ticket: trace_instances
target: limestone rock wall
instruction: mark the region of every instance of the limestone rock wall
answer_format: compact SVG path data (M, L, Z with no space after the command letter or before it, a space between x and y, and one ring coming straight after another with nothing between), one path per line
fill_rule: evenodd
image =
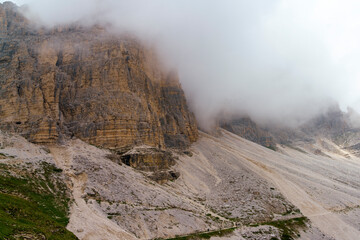
M88 29L78 26L67 26L49 30L33 28L28 21L17 11L17 7L10 3L0 4L0 124L1 128L20 133L33 142L40 143L56 142L61 136L75 136L92 144L108 148L119 148L127 146L143 144L159 148L176 147L185 147L196 140L198 135L196 123L193 115L188 109L185 98L176 74L162 69L153 52L142 45L130 36L112 36L99 26Z
M251 141L272 149L276 149L276 143L270 133L260 127L248 117L242 117L244 118L239 118L228 121L222 121L220 124L221 127L233 133L238 135Z

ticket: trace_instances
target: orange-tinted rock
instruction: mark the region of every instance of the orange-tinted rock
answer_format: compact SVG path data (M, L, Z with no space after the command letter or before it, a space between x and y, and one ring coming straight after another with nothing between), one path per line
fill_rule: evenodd
M0 54L0 117L2 128L20 133L32 141L38 143L48 143L57 141L61 135L74 136L95 145L110 148L119 148L127 146L144 144L155 147L185 147L196 140L198 135L196 123L193 115L188 109L185 97L175 73L163 70L152 51L143 47L137 40L127 36L118 37L110 35L100 28L66 27L49 30L35 30L30 27L27 20L16 12L16 7L8 3L0 4L0 27L1 33L0 46L2 50Z

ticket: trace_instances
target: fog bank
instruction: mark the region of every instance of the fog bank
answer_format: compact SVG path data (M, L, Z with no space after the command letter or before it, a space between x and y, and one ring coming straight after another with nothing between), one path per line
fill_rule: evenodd
M177 69L190 106L195 113L200 125L204 128L211 127L218 116L246 115L263 124L277 123L295 126L324 111L329 104L339 103L343 110L349 106L358 111L360 110L360 69L356 66L359 62L360 22L360 5L359 1L317 0L257 0L253 1L241 0L133 0L129 1L119 0L21 0L16 4L27 4L27 16L50 27L59 24L66 24L76 21L83 24L110 23L113 30L120 32L132 32L145 41L156 46L161 56L170 67Z

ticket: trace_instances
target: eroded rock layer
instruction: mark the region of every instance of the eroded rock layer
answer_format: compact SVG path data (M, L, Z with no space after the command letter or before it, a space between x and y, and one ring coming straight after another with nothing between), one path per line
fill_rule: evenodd
M108 148L119 148L127 146L144 144L155 147L185 147L197 139L197 128L193 114L188 109L185 98L176 74L162 69L151 51L129 36L111 36L99 27L85 28L77 26L70 26L48 30L32 28L28 20L19 13L16 6L8 2L0 5L0 116L2 128L20 133L33 142L40 143L56 142L61 136L75 136L92 144Z

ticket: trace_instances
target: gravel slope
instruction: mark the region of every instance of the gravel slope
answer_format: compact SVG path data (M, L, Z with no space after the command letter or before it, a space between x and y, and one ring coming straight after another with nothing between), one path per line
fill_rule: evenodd
M61 145L48 146L50 153L46 153L47 146L39 153L40 148L19 137L0 134L1 146L0 153L15 156L11 159L0 159L2 163L45 160L56 163L58 167L63 169L68 186L74 198L71 209L70 222L67 228L73 232L81 239L144 239L165 238L238 226L233 234L222 237L212 237L212 239L263 239L280 238L282 232L273 227L266 226L250 227L251 224L296 218L305 215L310 219L305 228L299 228L300 239L339 239L357 239L360 233L360 160L325 139L321 139L313 145L300 145L295 148L279 146L279 151L275 152L221 129L221 134L215 137L201 132L201 137L191 148L191 154L178 155L177 163L173 168L181 173L178 179L161 185L151 180L143 173L125 165L120 165L107 158L108 150L96 148L79 140L71 140ZM313 149L321 149L321 155L315 155Z
M233 154L237 155L239 160L254 171L274 184L288 200L301 210L304 215L310 219L313 224L326 234L340 240L350 239L357 239L360 234L360 230L359 226L360 220L359 216L360 190L359 180L360 176L360 160L349 153L335 153L323 148L319 143L312 146L303 146L302 150L306 151L308 147L314 147L321 150L323 154L321 156L310 153L307 153L287 147L280 147L281 153L269 151L224 130L221 137L217 141L222 144L222 148L226 149ZM348 154L348 159L345 155Z

